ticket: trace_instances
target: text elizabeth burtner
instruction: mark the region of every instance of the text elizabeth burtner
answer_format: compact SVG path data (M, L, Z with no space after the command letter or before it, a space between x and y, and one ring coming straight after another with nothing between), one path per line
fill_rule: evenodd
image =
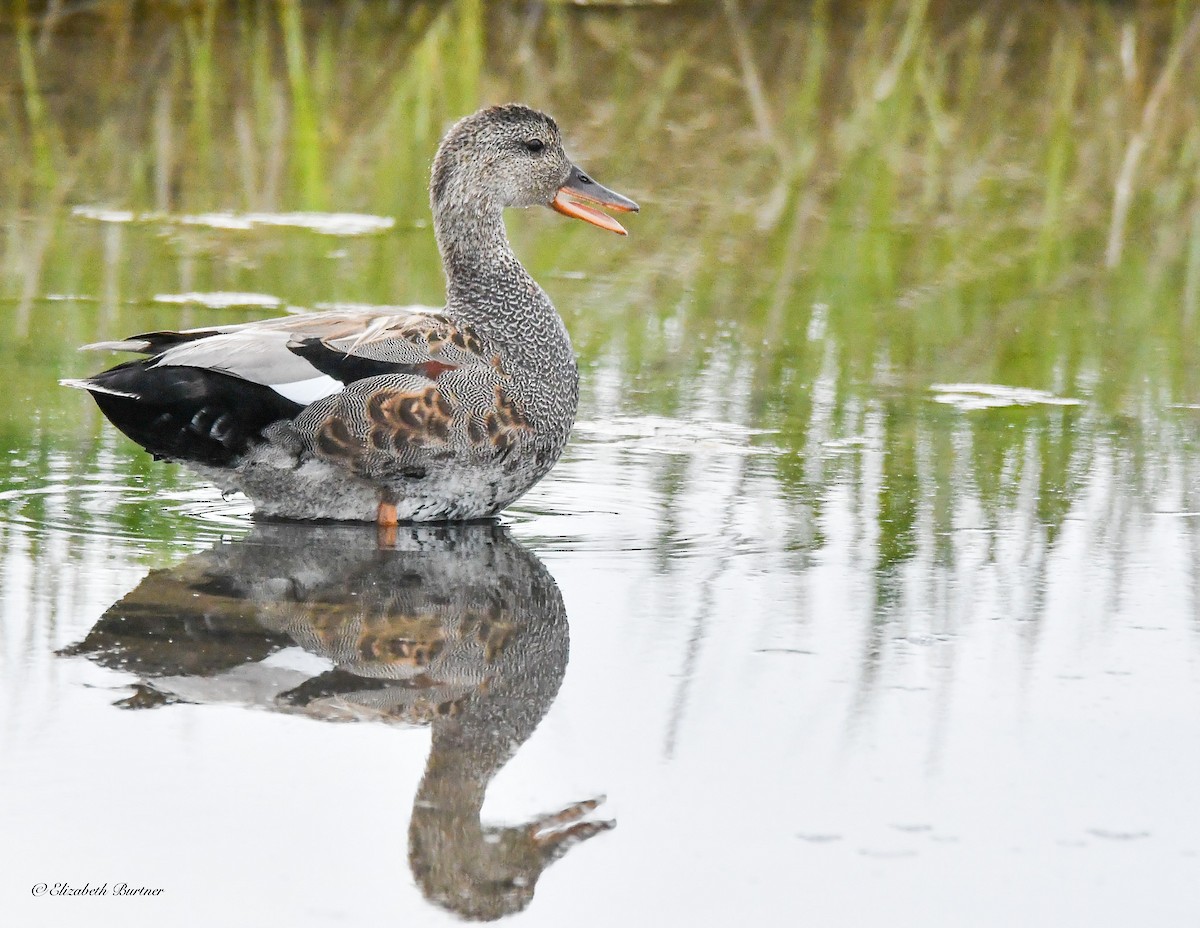
M50 883L40 882L33 885L30 892L34 896L158 896L164 893L165 889L140 886L132 886L124 882L117 882L111 886L106 882L94 885L89 882L82 885L75 885L65 882Z

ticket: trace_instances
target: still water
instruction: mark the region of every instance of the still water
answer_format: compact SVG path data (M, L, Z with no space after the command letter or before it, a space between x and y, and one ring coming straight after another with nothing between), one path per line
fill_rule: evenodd
M1196 44L1200 23L1169 5L770 4L350 3L48 8L0 17L0 325L0 855L0 912L17 925L434 925L502 918L513 925L1193 925L1200 921L1200 447L1200 219ZM438 305L443 294L424 195L429 157L446 122L482 104L511 98L551 110L581 163L643 204L626 240L536 210L509 218L515 247L564 313L584 370L581 416L564 461L496 525L415 528L382 546L372 527L264 524L184 471L151 462L57 380L98 369L75 345L131 333L354 303ZM102 898L34 894L58 883L107 888ZM118 884L163 892L120 898Z

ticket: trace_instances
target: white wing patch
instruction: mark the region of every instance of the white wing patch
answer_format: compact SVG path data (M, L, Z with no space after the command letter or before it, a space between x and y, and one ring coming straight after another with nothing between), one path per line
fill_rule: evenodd
M327 375L322 375L309 379L279 384L268 384L274 391L288 399L306 406L322 398L340 392L343 388L343 383Z

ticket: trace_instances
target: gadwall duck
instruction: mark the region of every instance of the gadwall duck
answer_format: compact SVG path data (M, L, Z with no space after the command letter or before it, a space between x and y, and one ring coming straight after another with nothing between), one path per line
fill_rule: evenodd
M86 346L90 349L130 351L147 355L87 379L63 382L89 391L108 420L156 458L183 463L228 492L243 491L262 515L283 518L397 522L477 519L493 516L531 488L559 459L575 418L579 376L567 331L551 301L513 254L502 219L503 208L541 205L623 235L621 224L595 207L637 212L635 202L595 182L568 159L555 121L544 113L515 104L483 109L453 125L442 141L433 164L430 189L436 237L447 280L447 303L441 311L406 309L337 310L176 332L162 331Z

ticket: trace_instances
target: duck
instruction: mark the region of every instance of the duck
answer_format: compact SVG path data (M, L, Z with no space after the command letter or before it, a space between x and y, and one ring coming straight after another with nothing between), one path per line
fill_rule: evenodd
M596 182L568 157L557 122L544 112L516 103L485 108L454 123L440 142L431 170L430 199L435 235L447 283L444 308L353 308L301 313L245 323L146 333L81 348L142 355L88 378L61 381L89 392L108 421L156 459L185 465L225 493L241 492L252 502L256 515L275 519L374 522L382 527L408 523L489 519L517 500L549 472L562 454L576 417L580 378L567 328L550 299L513 253L503 221L504 209L541 206L623 236L627 230L608 212L638 213L638 203Z

